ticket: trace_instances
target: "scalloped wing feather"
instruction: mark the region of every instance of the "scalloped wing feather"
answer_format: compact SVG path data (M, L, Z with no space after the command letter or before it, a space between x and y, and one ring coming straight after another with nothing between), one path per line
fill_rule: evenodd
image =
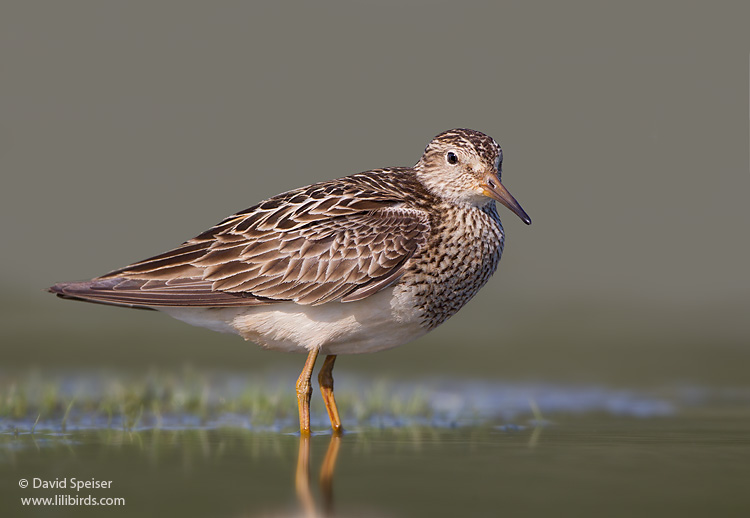
M363 299L397 281L409 259L425 246L430 230L429 217L423 210L403 207L403 200L395 190L393 175L403 182L414 181L410 175L395 169L388 171L373 171L292 191L277 196L232 216L175 249L110 273L92 281L87 293L67 294L74 298L98 297L99 301L129 305L178 305L223 306L267 304L277 301L292 301L302 304L322 304L339 299L345 302ZM114 285L101 282L115 279L132 281Z

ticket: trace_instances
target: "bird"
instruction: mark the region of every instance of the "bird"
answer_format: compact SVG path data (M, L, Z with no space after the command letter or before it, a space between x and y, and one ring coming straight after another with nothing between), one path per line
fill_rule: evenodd
M63 282L47 289L61 298L125 307L157 310L190 324L237 335L270 350L307 353L305 364L295 386L301 435L309 436L313 370L318 356L326 356L317 378L334 435L343 431L333 389L333 367L338 355L376 352L405 344L431 331L455 314L485 285L498 266L506 237L494 202L500 202L528 225L532 220L501 182L503 154L495 139L474 129L456 128L439 134L430 141L415 166L374 169L284 192L230 216L176 248L84 282Z

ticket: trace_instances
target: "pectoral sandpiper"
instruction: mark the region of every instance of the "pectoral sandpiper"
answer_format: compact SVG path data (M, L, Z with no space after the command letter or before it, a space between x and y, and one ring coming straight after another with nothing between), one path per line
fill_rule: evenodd
M454 128L434 137L415 166L377 169L296 189L276 196L232 216L174 249L88 281L57 284L49 289L60 297L120 306L160 310L187 323L237 335L271 349L309 354L296 386L301 434L310 433L311 374L318 354L326 355L318 380L334 433L342 431L334 396L332 371L337 355L373 352L401 345L429 332L454 314L476 294L495 271L503 251L504 233L494 202L499 201L529 225L531 219L501 183L502 150L492 138L475 130Z

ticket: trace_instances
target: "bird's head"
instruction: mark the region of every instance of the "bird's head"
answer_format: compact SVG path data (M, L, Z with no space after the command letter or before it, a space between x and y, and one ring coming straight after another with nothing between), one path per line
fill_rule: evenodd
M415 166L419 180L434 194L455 203L482 206L493 200L499 201L513 212L528 225L532 222L530 218L515 199L501 183L502 161L502 151L499 145L490 137L478 131L467 129L453 129L437 135L427 146L420 160Z

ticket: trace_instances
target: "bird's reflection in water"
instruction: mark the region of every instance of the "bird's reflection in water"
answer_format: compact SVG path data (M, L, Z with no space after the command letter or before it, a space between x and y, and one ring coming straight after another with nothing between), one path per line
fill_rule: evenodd
M319 480L322 497L322 507L321 512L318 511L312 494L310 470L311 441L309 436L300 436L299 448L295 478L295 486L298 499L304 516L309 517L329 517L333 515L334 506L333 495L333 479L336 463L341 442L341 435L333 434L321 466Z

